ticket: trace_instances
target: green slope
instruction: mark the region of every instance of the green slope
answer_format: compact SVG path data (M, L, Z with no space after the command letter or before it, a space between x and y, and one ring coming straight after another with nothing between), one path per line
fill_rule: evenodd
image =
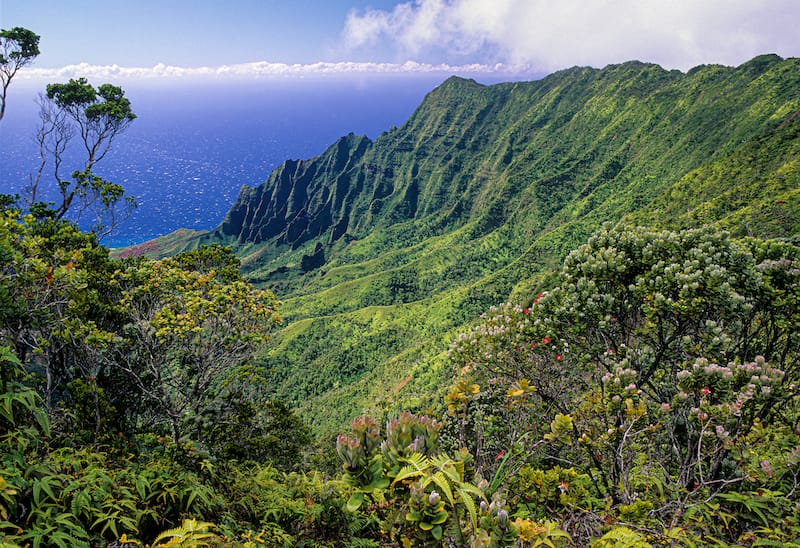
M712 222L739 233L778 236L797 233L800 60L761 56L739 67L703 66L684 74L637 61L598 69L572 68L535 82L486 86L453 77L431 92L404 126L386 132L373 142L350 134L317 158L285 162L258 188L245 187L220 228L191 240L186 245L220 241L235 246L250 280L273 289L283 301L286 324L264 359L275 381L275 395L299 408L320 433L338 429L351 417L366 410L377 412L427 405L448 375L442 356L452 335L490 306L511 296L523 301L546 284L553 267L602 223L627 217L643 224L680 227Z

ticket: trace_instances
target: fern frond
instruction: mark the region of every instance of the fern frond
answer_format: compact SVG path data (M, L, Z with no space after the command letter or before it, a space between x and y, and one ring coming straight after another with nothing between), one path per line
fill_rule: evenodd
M180 526L163 532L157 536L153 543L153 546L174 546L176 545L184 547L206 545L202 541L218 537L212 530L217 528L214 524L209 522L199 522L194 519L185 519ZM161 544L163 541L168 541L164 544Z
M393 485L406 479L414 477L418 477L424 475L424 470L430 467L430 459L419 453L414 453L407 458L403 459L407 464L399 470L392 483Z
M475 487L468 484L463 484L456 492L460 500L467 510L467 511L473 531L477 530L478 526L477 509L474 501L469 494L472 491L464 487Z
M440 471L435 473L431 476L430 480L434 482L444 496L446 501L452 506L454 502L452 490L446 476Z

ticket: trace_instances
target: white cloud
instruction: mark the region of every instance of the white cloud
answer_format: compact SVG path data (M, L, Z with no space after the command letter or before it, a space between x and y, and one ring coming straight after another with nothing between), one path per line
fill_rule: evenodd
M26 67L18 72L18 78L32 80L47 80L86 77L90 79L159 79L204 78L299 77L307 76L361 74L389 74L432 73L469 75L492 74L512 74L517 72L517 68L499 63L491 65L475 63L456 65L441 63L435 64L407 61L402 63L351 62L321 62L309 64L294 64L258 62L212 67L183 67L158 64L152 67L121 67L117 65L94 65L83 63L57 68L46 68Z
M399 56L408 55L424 60L476 55L482 62L498 61L515 65L527 65L536 70L551 70L576 65L602 66L633 59L655 62L669 68L685 69L704 63L739 64L761 53L777 53L783 56L800 56L797 22L800 18L800 3L796 0L418 0L399 4L391 11L366 10L362 13L350 11L343 32L343 42L352 49L389 47Z
M532 76L575 65L602 66L634 59L658 63L667 68L687 69L702 63L740 64L761 53L777 53L783 57L800 56L800 41L795 24L800 20L800 0L417 0L400 3L391 10L350 11L342 33L343 44L354 58L401 60L397 62L326 62L303 64L260 62L212 67L183 67L161 64L151 67L125 67L82 63L59 68L25 67L17 78L39 81L85 76L91 79L148 79L264 77L308 77L319 75L414 73L434 73L467 75Z

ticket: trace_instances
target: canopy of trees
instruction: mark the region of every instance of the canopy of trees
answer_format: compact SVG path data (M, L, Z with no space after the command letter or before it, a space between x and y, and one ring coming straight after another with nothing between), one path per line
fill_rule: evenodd
M27 29L20 27L15 27L9 30L0 29L0 121L4 116L6 109L8 89L12 80L17 73L19 69L33 62L40 52L38 46L40 36Z

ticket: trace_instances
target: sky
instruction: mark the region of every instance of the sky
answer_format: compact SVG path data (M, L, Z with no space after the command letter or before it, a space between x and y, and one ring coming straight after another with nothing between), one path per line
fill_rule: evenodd
M163 78L190 75L304 75L322 73L379 72L410 72L492 73L519 77L544 74L577 65L598 67L635 59L685 71L700 64L738 65L761 53L776 53L784 57L800 57L800 0L254 0L0 0L0 28L27 27L41 36L41 54L26 75L46 77L86 74Z

